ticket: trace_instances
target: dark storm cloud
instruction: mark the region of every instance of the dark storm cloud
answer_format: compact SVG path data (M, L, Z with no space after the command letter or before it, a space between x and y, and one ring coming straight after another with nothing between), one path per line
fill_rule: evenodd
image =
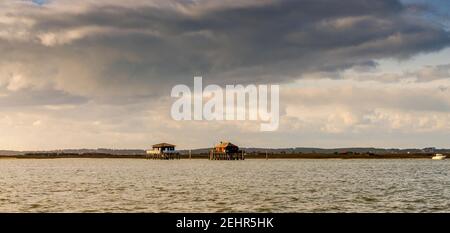
M406 6L395 0L365 1L357 0L334 1L319 0L288 0L229 7L225 4L212 8L202 7L205 2L187 1L175 1L172 7L120 5L104 4L91 5L81 12L60 11L50 8L41 8L15 14L33 18L35 22L30 30L32 35L40 35L39 39L33 38L35 42L40 40L42 44L36 44L39 48L30 48L19 41L20 47L0 42L0 48L7 46L11 54L23 54L34 57L36 63L40 62L45 66L52 65L47 62L57 56L61 59L84 60L85 54L94 53L96 66L88 67L93 73L90 78L100 91L111 86L123 86L131 92L146 86L156 93L165 90L174 84L191 82L194 75L203 75L209 82L228 83L280 82L293 80L308 72L325 71L330 72L364 64L375 64L374 59L387 58L403 59L418 53L436 51L446 47L450 42L448 32L410 14ZM116 56L103 55L105 51L115 51ZM41 52L43 44L48 46L45 53ZM54 33L49 36L41 37L47 33ZM69 80L73 74L66 74ZM127 91L118 92L113 88L118 95ZM58 67L63 73L65 68Z
M86 26L109 27L112 32L89 35L78 41L74 41L72 46L81 47L106 46L136 54L140 60L131 62L119 60L111 64L111 70L106 70L105 75L119 74L136 76L143 79L160 80L177 79L181 77L191 79L192 75L200 74L224 78L226 72L247 77L249 82L258 81L261 73L278 76L265 81L282 81L277 79L297 77L306 71L337 69L355 64L366 63L374 59L387 57L404 58L420 52L436 51L450 44L448 32L406 14L405 7L397 1L388 0L374 1L346 0L347 1L303 0L301 1L276 1L270 4L196 11L196 6L185 6L191 14L171 8L160 8L152 7L134 8L111 6L92 8L81 14L47 14L41 18L35 26L39 31L55 31ZM237 77L227 77L231 80Z

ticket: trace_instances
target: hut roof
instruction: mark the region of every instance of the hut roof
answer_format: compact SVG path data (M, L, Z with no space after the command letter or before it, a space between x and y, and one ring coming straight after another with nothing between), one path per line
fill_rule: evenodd
M229 142L221 142L214 147L219 148L225 148L229 146L236 147L237 147L237 146Z
M160 144L156 144L151 147L155 148L170 147L175 147L175 145L167 143L158 143Z

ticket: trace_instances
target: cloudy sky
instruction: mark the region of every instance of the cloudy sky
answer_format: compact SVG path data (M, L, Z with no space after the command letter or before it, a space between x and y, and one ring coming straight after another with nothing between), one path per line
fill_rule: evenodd
M335 0L133 0L0 0L0 149L28 150L68 148L146 148L155 143L166 141L184 148L208 147L220 140L230 140L242 146L267 147L347 147L351 146L398 147L450 147L450 3L446 0ZM193 76L202 75L205 83L220 84L280 84L280 128L274 132L259 132L259 122L245 121L174 121L170 116L170 107L174 100L170 96L170 89L177 84L192 85Z

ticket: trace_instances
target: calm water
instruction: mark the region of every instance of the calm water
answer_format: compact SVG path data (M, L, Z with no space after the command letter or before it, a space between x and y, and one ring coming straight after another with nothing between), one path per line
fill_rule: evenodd
M450 160L441 161L423 160L273 160L217 161L197 160L163 161L131 159L71 159L31 160L0 159L0 212L228 212L232 211L257 212L450 212Z

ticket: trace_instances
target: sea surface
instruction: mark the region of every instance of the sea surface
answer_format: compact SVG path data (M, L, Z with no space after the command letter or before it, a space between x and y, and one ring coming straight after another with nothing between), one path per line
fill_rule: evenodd
M228 161L184 160L165 161L137 159L0 159L0 212L450 212L450 160L434 161L430 159L411 159L373 160L357 159L353 160L323 159L319 160L297 159Z

